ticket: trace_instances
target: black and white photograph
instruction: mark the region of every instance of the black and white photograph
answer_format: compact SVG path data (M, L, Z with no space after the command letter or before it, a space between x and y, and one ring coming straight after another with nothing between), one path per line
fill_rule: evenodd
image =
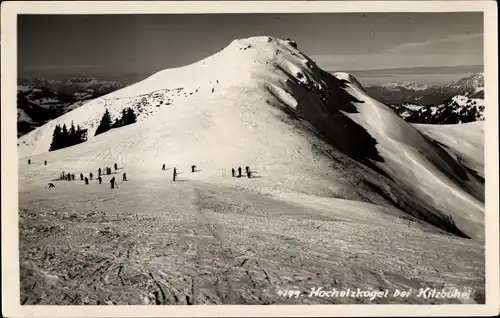
M15 30L2 28L2 69L11 64L6 80L2 71L2 188L12 189L12 203L8 211L2 202L2 219L9 214L11 237L2 236L2 245L14 244L13 272L2 271L19 286L9 291L17 308L34 308L42 316L46 305L75 309L68 317L85 313L86 308L118 307L128 317L126 306L182 308L202 305L213 313L221 305L254 305L232 312L235 317L261 305L282 305L288 314L314 315L315 305L333 305L324 312L337 311L335 305L402 305L461 305L481 305L498 312L498 279L487 277L487 247L498 246L498 167L497 38L486 37L486 21L496 20L496 5L488 1L463 2L462 10L419 10L416 3L405 13L403 0L385 12L360 1L356 10L345 11L344 2L322 2L323 10L298 11L316 2L271 2L277 9L241 11L242 2L205 2L206 12L190 12L189 2L180 4L184 11L120 11L120 6L142 6L139 2L114 2L90 4L86 7L53 1L40 13L30 8L12 13L15 2L2 3L2 19L14 20ZM237 12L214 11L233 4ZM488 259L498 266L498 249ZM17 109L17 122L14 126L14 104ZM199 309L198 317L209 313Z

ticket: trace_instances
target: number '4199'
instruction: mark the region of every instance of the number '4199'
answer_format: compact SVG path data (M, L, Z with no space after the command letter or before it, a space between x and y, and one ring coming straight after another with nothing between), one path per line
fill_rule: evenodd
M283 297L292 298L298 298L301 294L302 293L298 290L290 290L284 289L286 290L279 289L278 292L279 295Z

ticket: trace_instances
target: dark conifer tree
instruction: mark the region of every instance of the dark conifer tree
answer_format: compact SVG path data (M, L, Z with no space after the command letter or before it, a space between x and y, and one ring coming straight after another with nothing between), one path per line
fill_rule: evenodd
M70 146L74 145L78 143L77 136L73 121L72 120L69 134L69 138L70 142L69 146Z
M71 142L70 137L70 135L68 130L65 124L63 124L61 135L61 148L63 148L67 147L71 145L70 142Z
M132 124L136 122L137 122L137 118L135 114L133 109L132 108L128 108L126 111L125 118L126 116L126 120L124 120L125 124L127 125Z
M106 109L105 113L104 113L100 123L96 130L95 135L96 136L102 133L106 132L110 130L112 125L111 117L108 110Z
M49 149L49 151L54 151L58 149L60 149L61 131L61 127L58 125L56 125L56 126L53 133L53 137L51 145Z

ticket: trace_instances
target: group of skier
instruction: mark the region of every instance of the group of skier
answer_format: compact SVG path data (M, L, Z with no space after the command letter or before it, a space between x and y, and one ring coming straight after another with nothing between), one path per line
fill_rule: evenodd
M173 169L173 181L176 181L177 179L178 171L177 173L177 169L175 166ZM192 173L196 172L196 165L192 165L191 167L191 171ZM162 170L167 170L165 164L162 165Z
M238 175L236 175L236 171L233 167L232 170L232 177L236 177L241 178L242 176L242 168L240 167L238 167ZM250 178L251 178L252 173L249 166L246 166L245 168L247 177ZM173 170L173 181L176 181L178 172L176 167L174 167ZM192 173L196 172L196 165L192 165L191 167L191 171ZM162 171L167 170L165 164L162 165Z
M98 176L96 179L99 185L102 183L102 178L101 176L105 174L109 175L112 173L112 169L110 167L106 167L102 169L98 167ZM66 180L70 181L75 180L75 175L64 171L62 171L60 175L60 180ZM80 173L80 180L85 182L87 186L89 183L89 179L92 180L94 176L92 172L90 172L88 177L85 177L83 173ZM237 168L238 173L236 176L236 170L232 167L232 177L242 178L242 168L241 166ZM110 189L119 188L114 176L110 180ZM246 166L245 169L247 177L250 178L252 173L249 166ZM176 181L178 173L176 166L173 169L173 181ZM191 165L191 171L192 173L196 172L196 165ZM128 181L127 178L126 173L123 173L122 177L122 181ZM118 166L116 162L114 165L114 171L118 170ZM162 170L167 170L165 164L162 165ZM28 163L31 164L31 160L28 160ZM45 160L45 164L47 163Z
M246 173L248 178L251 178L251 173L252 173L249 166L247 166L245 167ZM238 173L237 177L240 178L242 177L242 168L240 167L238 167ZM232 168L232 177L236 177L236 172L234 168Z
M104 171L107 175L110 175L112 171L110 167L106 167L102 169L100 167L98 170L98 176L96 179L97 183L100 184L102 183L102 175L104 175ZM69 180L67 181L75 180L75 175L73 174L68 173L66 174L64 170L60 175L60 180ZM93 180L94 175L91 171L87 177L83 175L85 174L81 173L80 174L80 180L85 182L86 186L87 185L89 184L89 180ZM114 176L110 180L110 187L111 189L118 188L118 185ZM123 173L122 177L122 181L128 181L127 178L126 173ZM114 165L115 171L119 169L116 163Z

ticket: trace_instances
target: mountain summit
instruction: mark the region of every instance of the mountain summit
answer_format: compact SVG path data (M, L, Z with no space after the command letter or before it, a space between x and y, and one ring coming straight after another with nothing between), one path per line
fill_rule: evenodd
M157 169L163 163L178 167L196 165L202 169L199 173L184 176L188 180L229 184L237 182L224 174L233 167L251 165L257 177L245 186L272 194L287 192L368 202L401 210L452 234L464 237L483 238L484 180L480 178L479 166L459 161L453 147L445 149L428 134L406 122L387 106L370 97L357 80L347 73L330 74L322 70L308 57L299 51L295 42L264 36L235 40L220 52L188 66L161 71L144 80L91 101L20 138L18 150L23 164L28 157L35 161L47 160L59 163L53 172L99 166L113 162L132 168L129 173L142 178L157 178ZM72 123L88 130L89 139L82 144L48 153L55 126ZM108 110L113 122L128 106L137 113L137 123L94 136L103 113Z

